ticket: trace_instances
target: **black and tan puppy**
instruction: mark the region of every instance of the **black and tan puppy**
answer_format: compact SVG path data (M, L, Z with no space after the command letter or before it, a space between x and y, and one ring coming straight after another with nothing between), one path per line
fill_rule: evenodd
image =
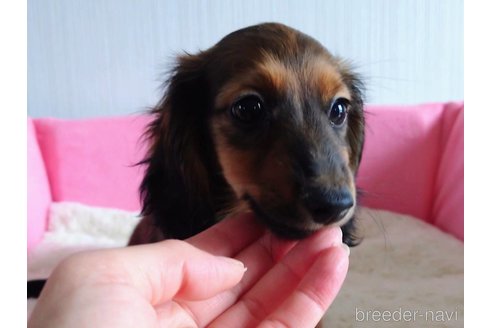
M272 232L281 237L291 239L303 238L326 225L342 225L344 243L351 245L356 242L353 220L356 203L355 175L360 162L364 138L364 124L361 81L342 60L333 56L319 43L310 37L284 25L270 23L250 27L231 33L210 49L195 55L181 56L169 79L166 93L152 112L155 118L146 132L150 142L147 158L141 161L147 168L141 186L144 216L132 235L129 245L147 243L169 238L185 239L209 227L224 217L235 212L252 210ZM28 285L28 297L37 297L46 281L30 281Z
M361 159L364 137L362 83L343 60L333 56L318 42L305 34L281 24L268 23L245 28L229 34L213 47L197 54L181 56L168 81L167 90L162 99L152 112L155 118L147 130L150 146L147 158L142 162L147 168L141 187L143 206L143 218L130 240L130 244L148 243L167 238L183 239L202 231L233 212L251 210L276 235L290 239L302 238L327 225L342 225L345 244L355 244L353 219L356 202L355 176Z

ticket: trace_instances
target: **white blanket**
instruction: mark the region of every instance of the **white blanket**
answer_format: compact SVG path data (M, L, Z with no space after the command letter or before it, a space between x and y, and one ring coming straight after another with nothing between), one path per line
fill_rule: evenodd
M463 243L428 224L408 216L377 210L362 208L359 214L359 224L364 239L361 245L351 249L349 273L340 293L324 318L325 327L463 327ZM68 202L52 204L50 211L50 225L42 241L28 256L28 279L47 278L58 262L68 255L83 250L124 246L138 220L137 214L119 210L91 207ZM28 317L35 304L35 300L28 300Z

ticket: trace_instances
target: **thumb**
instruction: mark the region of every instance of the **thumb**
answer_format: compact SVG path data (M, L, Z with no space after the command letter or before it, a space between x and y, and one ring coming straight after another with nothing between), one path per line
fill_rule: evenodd
M185 300L200 300L209 298L221 292L229 289L236 285L242 278L246 270L244 264L236 259L220 256L216 256L198 249L188 244L185 244L194 249L195 254L186 259L182 262L181 279L179 283L179 288L174 298Z
M124 273L127 277L127 282L142 293L154 306L174 298L184 300L200 300L211 297L236 285L243 277L245 270L243 263L235 259L219 256L215 256L199 249L183 241L177 240L167 240L157 243L126 248L117 250L126 254L119 253L119 262L124 260Z

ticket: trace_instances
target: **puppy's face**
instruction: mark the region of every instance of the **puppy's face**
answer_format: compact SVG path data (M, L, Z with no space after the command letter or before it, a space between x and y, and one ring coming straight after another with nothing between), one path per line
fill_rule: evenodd
M343 63L328 53L318 42L299 32L279 24L267 24L232 33L202 55L208 58L206 69L211 96L210 101L213 109L209 117L209 124L219 163L226 181L231 187L237 198L247 204L271 230L281 236L289 238L301 238L326 225L342 225L352 217L356 203L356 191L354 179L361 155L363 139L363 127L362 104L358 81Z

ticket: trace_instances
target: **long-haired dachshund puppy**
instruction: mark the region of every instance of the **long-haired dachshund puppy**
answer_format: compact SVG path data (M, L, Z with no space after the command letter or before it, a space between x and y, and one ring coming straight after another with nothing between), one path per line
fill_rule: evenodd
M143 203L142 218L129 241L130 245L154 242L168 238L184 239L208 228L222 218L234 212L251 210L277 236L289 239L303 238L326 225L342 225L344 243L351 245L356 244L353 219L356 203L356 189L354 179L361 159L364 137L362 83L344 61L331 55L320 43L308 36L284 25L269 23L245 28L229 34L213 47L196 55L181 56L169 79L166 93L152 112L155 118L149 126L147 133L150 143L148 154L142 162L147 167L140 189ZM38 296L45 283L44 281L28 281L28 298Z
M222 218L234 212L250 210L277 236L289 239L303 238L326 225L342 225L344 243L354 245L356 241L353 220L356 203L356 188L354 178L360 163L364 138L362 82L343 60L333 56L316 40L298 31L281 24L268 23L249 27L231 33L211 48L198 54L181 56L171 73L166 93L152 112L155 118L147 129L150 146L147 156L142 162L147 168L140 188L143 204L143 218L132 235L130 245L148 243L167 238L184 239L208 228Z

